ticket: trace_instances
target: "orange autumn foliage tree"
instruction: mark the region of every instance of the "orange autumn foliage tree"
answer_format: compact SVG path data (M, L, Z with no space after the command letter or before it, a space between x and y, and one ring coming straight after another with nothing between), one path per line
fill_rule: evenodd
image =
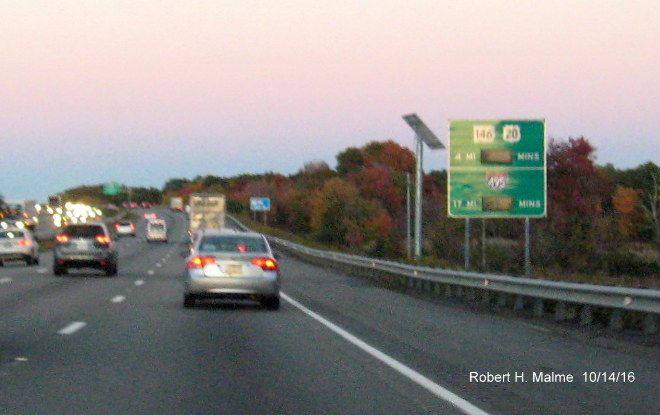
M639 190L617 185L612 201L613 206L617 216L617 222L621 233L628 238L636 236L639 230L640 224L643 220L643 213L640 207L641 200Z

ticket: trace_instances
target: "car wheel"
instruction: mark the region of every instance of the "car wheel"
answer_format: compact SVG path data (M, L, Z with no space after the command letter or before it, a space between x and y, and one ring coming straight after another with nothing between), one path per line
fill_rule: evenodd
M53 271L53 273L57 276L63 275L67 273L67 269L63 266L54 266Z
M278 310L280 307L280 300L279 296L275 296L273 297L266 297L262 298L261 303L262 306L267 309L272 310Z
M116 263L111 263L113 264L108 265L105 271L106 275L108 276L112 276L117 275L117 271L118 271Z
M184 300L183 304L185 308L193 308L195 305L195 298L194 296L190 294L186 294L185 296L184 294Z

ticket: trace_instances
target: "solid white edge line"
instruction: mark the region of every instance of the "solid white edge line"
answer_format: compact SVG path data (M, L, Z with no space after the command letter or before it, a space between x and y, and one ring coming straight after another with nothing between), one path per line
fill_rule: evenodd
M370 345L301 304L284 293L280 291L280 296L285 300L306 314L319 322L343 338L401 374L427 390L436 396L451 404L466 414L471 415L489 415L488 413L455 394L437 384L428 378Z
M86 326L87 324L86 322L82 322L78 321L80 322L73 322L68 325L59 331L58 330L58 334L63 335L70 335L78 331Z
M6 277L4 278L0 278L0 284L8 284L12 282L13 281L12 278Z

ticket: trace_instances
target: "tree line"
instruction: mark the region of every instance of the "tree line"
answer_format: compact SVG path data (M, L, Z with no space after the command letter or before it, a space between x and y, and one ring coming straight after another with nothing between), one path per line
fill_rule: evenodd
M239 214L248 212L250 197L269 197L271 201L268 224L309 239L368 256L398 259L406 258L406 175L414 175L415 157L411 150L391 140L370 142L361 147L350 147L337 154L334 169L323 161L308 161L297 173L287 176L272 172L224 177L210 175L191 178L172 178L160 189L139 189L145 200L166 203L172 197L183 197L185 201L192 192L220 192L226 194L230 211ZM660 227L658 209L660 205L660 168L652 161L631 169L618 169L610 164L603 166L596 164L595 149L585 137L562 140L551 139L547 152L548 217L532 220L532 260L537 269L564 269L591 272L626 273L656 277L660 266ZM446 267L463 263L464 221L447 217L447 172L435 170L424 175L423 182L424 201L423 246L426 260ZM523 221L518 219L487 219L486 224L488 261L487 270L495 272L518 273L522 271L522 245ZM470 243L480 245L481 230L474 225ZM78 187L65 192L71 196L80 192ZM119 203L121 195L112 200Z

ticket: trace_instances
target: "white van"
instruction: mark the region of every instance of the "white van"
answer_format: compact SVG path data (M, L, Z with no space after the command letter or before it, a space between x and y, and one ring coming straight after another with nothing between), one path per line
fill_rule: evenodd
M153 219L148 221L147 225L146 234L146 239L149 243L154 241L167 242L167 228L166 221L161 219Z

